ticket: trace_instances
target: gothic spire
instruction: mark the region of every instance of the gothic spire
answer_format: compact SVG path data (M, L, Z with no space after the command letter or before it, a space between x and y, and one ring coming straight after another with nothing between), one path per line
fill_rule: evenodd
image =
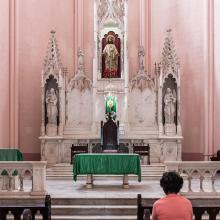
M177 74L177 73L179 66L179 61L177 56L175 47L173 39L171 35L171 29L168 29L167 31L167 35L165 39L164 45L162 53L162 66L163 74L167 74L170 69L172 72L173 73Z
M51 70L55 71L60 69L62 66L60 59L60 56L57 41L55 35L56 32L53 30L51 30L51 36L49 40L48 46L45 59L44 62L44 73L47 73L51 71Z

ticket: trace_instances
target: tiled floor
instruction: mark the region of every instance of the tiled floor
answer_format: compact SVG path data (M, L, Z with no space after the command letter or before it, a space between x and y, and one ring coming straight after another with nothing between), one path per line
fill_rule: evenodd
M122 185L120 180L110 181L98 180L94 182L94 189L87 189L85 186L85 181L77 181L77 182L66 180L67 181L53 180L48 180L47 183L47 189L49 194L53 197L63 197L86 198L84 197L95 198L136 198L138 193L141 193L145 198L145 196L153 198L158 197L164 194L159 186L159 181L143 181L140 183L136 181L129 181L130 186L129 189L122 189Z
M63 180L47 180L47 190L49 194L53 197L60 197L64 198L67 197L72 198L70 197L77 198L88 198L86 197L93 198L136 198L138 193L141 193L144 198L159 198L164 195L164 194L159 184L159 181L155 180L146 180L139 183L138 181L129 181L130 187L129 189L123 189L121 184L123 183L119 180L98 180L94 182L94 189L87 189L85 185L85 181L80 180L76 182L69 180L61 181ZM205 191L211 191L211 186L210 181L204 180ZM195 180L192 183L192 187L194 191L199 191L199 182ZM215 184L216 189L220 192L220 180L217 180ZM184 192L186 189L187 183L186 180L183 189Z

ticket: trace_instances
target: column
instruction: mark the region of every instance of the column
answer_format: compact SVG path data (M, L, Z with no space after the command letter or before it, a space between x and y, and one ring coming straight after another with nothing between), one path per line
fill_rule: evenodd
M18 39L17 38L16 19L18 10L17 9L17 1L13 0L10 0L9 3L9 102L10 110L9 108L10 113L9 114L10 128L9 133L10 131L10 147L15 148L13 147L18 147L18 121L19 101L18 99L19 95L19 88L18 67L18 63L17 54L18 52L16 43Z
M205 113L204 130L205 128L204 135L204 153L205 155L209 155L214 153L214 2L215 1L211 0L207 2L207 52L208 50L207 59L207 74L205 79L203 80L205 81L204 94L205 99L204 104ZM208 159L208 157L205 158Z

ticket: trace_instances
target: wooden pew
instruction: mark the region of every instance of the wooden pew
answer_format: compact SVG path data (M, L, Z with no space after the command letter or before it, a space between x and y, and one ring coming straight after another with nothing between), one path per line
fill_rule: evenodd
M216 220L216 218L220 210L220 205L219 198L217 203L216 200L215 200L209 199L206 198L205 201L199 200L196 202L191 200L193 208L193 213L195 217L195 220L201 220L205 218L202 215L206 212L207 212L209 220ZM152 200L151 203L143 205L142 200L141 194L138 194L137 199L137 220L149 220L151 219L150 216L152 212L152 209L153 204Z
M0 207L0 218L1 220L5 220L8 218L6 218L9 211L11 212L14 217L15 220L20 220L22 219L21 216L23 214L24 210L29 210L33 220L35 219L35 214L39 211L43 218L43 220L51 220L51 199L50 195L46 195L45 199L45 203L41 205L39 204L32 204L23 206L19 205L9 205L8 204L4 206L2 204ZM15 203L16 204L16 200Z

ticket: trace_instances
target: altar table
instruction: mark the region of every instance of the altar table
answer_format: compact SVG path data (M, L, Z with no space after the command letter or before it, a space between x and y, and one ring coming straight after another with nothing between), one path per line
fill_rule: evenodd
M123 185L128 185L128 179L127 175L130 174L134 174L138 176L138 180L140 183L141 179L141 173L140 158L138 154L105 154L101 153L103 154L78 154L74 156L73 163L73 177L76 182L77 178L77 175L87 175L87 184L88 188L91 188L93 183L92 175L96 174L101 175L124 175L123 181ZM126 188L128 187L123 187Z
M23 161L23 156L19 149L12 149L0 148L0 161Z
M23 161L23 156L19 149L14 149L0 148L0 161ZM0 174L3 175L7 175L7 173L5 170ZM13 175L17 175L17 171L14 171Z

